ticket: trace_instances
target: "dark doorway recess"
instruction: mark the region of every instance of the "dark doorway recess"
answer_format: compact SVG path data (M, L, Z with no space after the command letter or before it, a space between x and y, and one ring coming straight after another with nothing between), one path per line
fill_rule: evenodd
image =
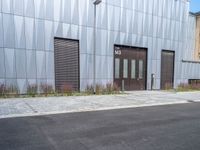
M145 48L131 47L127 46L115 45L114 48L114 81L123 91L123 89L127 91L138 90L146 90L147 74L147 49Z
M200 79L189 79L188 82L190 85L200 85Z
M174 51L164 50L162 50L161 57L161 89L164 90L169 89L173 89L174 85L174 67L175 53Z
M54 46L55 66L55 85L56 89L58 92L62 92L62 90L71 90L79 91L80 87L80 80L79 53L79 41L77 40L66 39L60 38L54 38Z

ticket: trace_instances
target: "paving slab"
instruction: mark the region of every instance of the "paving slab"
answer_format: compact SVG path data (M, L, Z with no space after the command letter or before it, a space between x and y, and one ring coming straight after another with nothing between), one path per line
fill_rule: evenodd
M126 92L125 94L117 95L90 96L82 96L60 97L50 97L46 98L42 97L38 98L27 98L5 99L0 99L0 119L3 118L18 117L27 116L44 115L62 113L80 112L89 111L94 111L125 108L140 107L149 106L164 105L194 102L200 102L200 92L183 92L177 93L173 92L153 91L135 91L133 92Z

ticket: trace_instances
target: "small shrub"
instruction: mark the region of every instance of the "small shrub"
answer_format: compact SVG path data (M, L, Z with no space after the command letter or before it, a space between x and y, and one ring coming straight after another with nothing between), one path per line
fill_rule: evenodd
M45 94L45 96L49 96L47 95L50 94L54 93L54 91L53 86L48 84L42 83L40 84L40 88L43 94Z
M4 97L5 96L6 88L5 84L0 84L0 97Z
M114 93L115 91L118 95L120 92L120 87L115 83L114 82L113 87Z
M60 89L60 92L63 94L65 94L69 96L73 95L73 90L74 92L73 86L70 84L65 83L65 84L62 85Z
M114 83L115 84L109 83L107 84L106 85L106 86L99 84L96 85L96 95L105 94L119 94L120 92L120 88ZM86 90L85 90L87 94L94 94L93 91L94 93L94 89L92 85L88 85L86 88Z
M200 84L191 84L191 88L194 90L200 90Z
M105 91L105 87L103 85L97 84L96 87L96 93L95 94L98 95L103 94ZM89 94L94 94L94 87L93 85L87 85L86 89L85 90L86 93Z
M19 94L19 90L17 86L15 85L11 85L13 84L6 86L5 89L5 95L8 96L12 96L17 97Z
M172 83L166 83L165 86L165 90L169 90L173 89L173 87Z
M93 91L94 93L94 89L92 85L87 85L86 89L85 90L86 93L89 94L94 94Z
M105 88L103 85L99 84L97 84L96 87L96 95L105 94L106 89Z
M200 90L200 84L189 84L181 83L177 88L178 91L187 91Z
M29 84L27 87L27 94L30 96L35 97L37 94L38 89L37 84Z
M178 86L177 90L180 91L186 91L191 89L191 86L188 84L182 83Z
M108 95L109 94L113 93L113 84L109 83L107 84L106 85L106 89L105 91Z
M120 89L117 84L113 83L115 84L109 83L107 84L106 85L106 94L119 94L120 93Z

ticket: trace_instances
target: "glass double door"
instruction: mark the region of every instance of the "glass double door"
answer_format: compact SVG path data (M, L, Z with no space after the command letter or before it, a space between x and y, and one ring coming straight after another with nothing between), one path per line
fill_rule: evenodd
M114 82L123 90L129 91L134 90L145 90L146 88L146 70L147 72L146 65L147 53L146 49L136 48L119 47L115 47L114 69Z

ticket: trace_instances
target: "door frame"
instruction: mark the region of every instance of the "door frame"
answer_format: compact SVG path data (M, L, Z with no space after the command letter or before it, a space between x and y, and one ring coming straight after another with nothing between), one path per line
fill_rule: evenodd
M148 80L148 48L144 47L131 46L127 45L114 44L113 49L113 82L114 84L115 76L115 48L117 47L124 48L122 47L126 48L130 48L134 49L135 48L140 49L144 49L146 52L146 65L145 63L146 67L146 71L144 73L145 77L144 81L145 80L144 90L147 90L147 86L148 82L147 84Z
M161 68L160 73L160 89L163 90L162 87L162 81L161 83L162 79L162 52L168 52L173 53L173 63L174 61L173 66L173 70L172 68L173 72L173 81L172 79L173 84L172 82L173 87L171 88L174 88L175 74L175 54L176 56L175 50L168 50L162 49L161 52L161 59L160 70Z

